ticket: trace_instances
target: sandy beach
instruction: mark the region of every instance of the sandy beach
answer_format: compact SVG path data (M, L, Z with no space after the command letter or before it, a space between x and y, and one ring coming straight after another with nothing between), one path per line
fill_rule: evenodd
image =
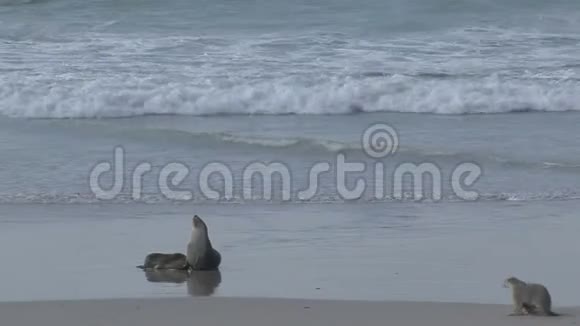
M0 304L0 313L3 325L20 326L40 325L49 326L105 325L110 326L147 326L173 324L210 326L215 325L261 326L330 325L334 326L379 325L415 326L420 325L445 326L536 325L572 325L577 323L577 318L580 308L562 308L557 310L564 316L555 317L507 316L511 307L504 305L446 303L346 301L285 299L235 298L168 298L166 299L124 299L73 301L55 301Z

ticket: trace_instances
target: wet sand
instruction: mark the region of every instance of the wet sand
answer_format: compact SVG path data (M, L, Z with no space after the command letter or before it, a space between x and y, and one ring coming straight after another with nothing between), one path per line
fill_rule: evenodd
M457 302L492 304L509 304L510 293L500 285L511 273L525 280L544 283L552 293L555 306L580 306L580 298L572 285L580 271L580 264L564 257L576 257L580 223L577 217L578 201L556 202L549 206L542 202L489 204L484 202L468 204L421 204L269 205L94 205L3 205L0 213L0 254L10 266L0 269L0 302L126 298L166 298L210 295L217 297L257 297L343 300ZM147 275L137 268L148 252L183 252L190 235L190 218L199 213L209 225L214 245L224 255L220 275L194 275L191 279L179 275ZM56 252L68 258L56 263L51 253ZM37 265L51 268L39 268L31 265L31 256Z
M198 325L279 326L311 325L324 326L383 325L411 326L424 325L441 326L546 325L571 325L577 323L580 308L562 308L557 310L565 316L556 317L508 316L511 307L503 305L413 302L342 301L291 299L230 298L167 298L163 299L123 299L72 301L54 301L0 304L0 313L3 325L20 326L38 325L51 326L103 325L114 326L153 326L169 324L178 325Z

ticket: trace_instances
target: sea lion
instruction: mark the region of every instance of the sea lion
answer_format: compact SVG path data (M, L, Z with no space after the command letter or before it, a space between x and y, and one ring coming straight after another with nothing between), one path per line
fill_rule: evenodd
M504 288L512 288L513 311L509 316L516 316L523 315L526 313L531 315L552 316L558 316L560 315L551 311L551 297L548 291L544 285L532 283L527 283L515 277L509 277L504 282Z
M145 259L144 264L136 267L146 270L147 269L163 269L182 270L186 270L188 267L187 262L187 258L184 254L178 253L169 254L159 253L152 253L147 255Z
M219 252L212 247L211 242L209 238L207 225L205 223L199 216L195 215L192 220L192 228L190 241L187 246L187 263L192 270L214 270L218 268L221 262L221 256Z

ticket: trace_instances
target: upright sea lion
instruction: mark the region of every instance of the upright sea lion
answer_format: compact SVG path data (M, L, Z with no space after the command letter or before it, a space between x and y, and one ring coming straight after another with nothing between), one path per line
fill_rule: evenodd
M143 269L166 269L185 270L188 268L187 261L187 257L180 253L167 254L161 253L152 253L147 255L145 259L144 264L136 267Z
M512 291L513 308L514 309L510 316L524 315L526 311L530 315L555 316L560 316L551 310L551 297L548 291L544 285L532 283L527 283L515 277L510 277L504 281L504 287L507 288L511 287Z
M212 247L211 242L209 238L207 225L205 223L199 216L195 215L192 220L192 226L191 239L187 246L187 263L192 270L214 270L218 268L221 262L221 256L219 252Z

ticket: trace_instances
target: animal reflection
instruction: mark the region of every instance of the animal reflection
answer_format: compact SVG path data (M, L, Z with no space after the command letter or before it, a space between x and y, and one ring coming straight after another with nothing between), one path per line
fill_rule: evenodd
M149 269L144 271L147 281L154 283L167 283L180 284L187 283L188 294L192 296L212 296L221 282L221 274L219 270L203 271L169 270L163 270Z

